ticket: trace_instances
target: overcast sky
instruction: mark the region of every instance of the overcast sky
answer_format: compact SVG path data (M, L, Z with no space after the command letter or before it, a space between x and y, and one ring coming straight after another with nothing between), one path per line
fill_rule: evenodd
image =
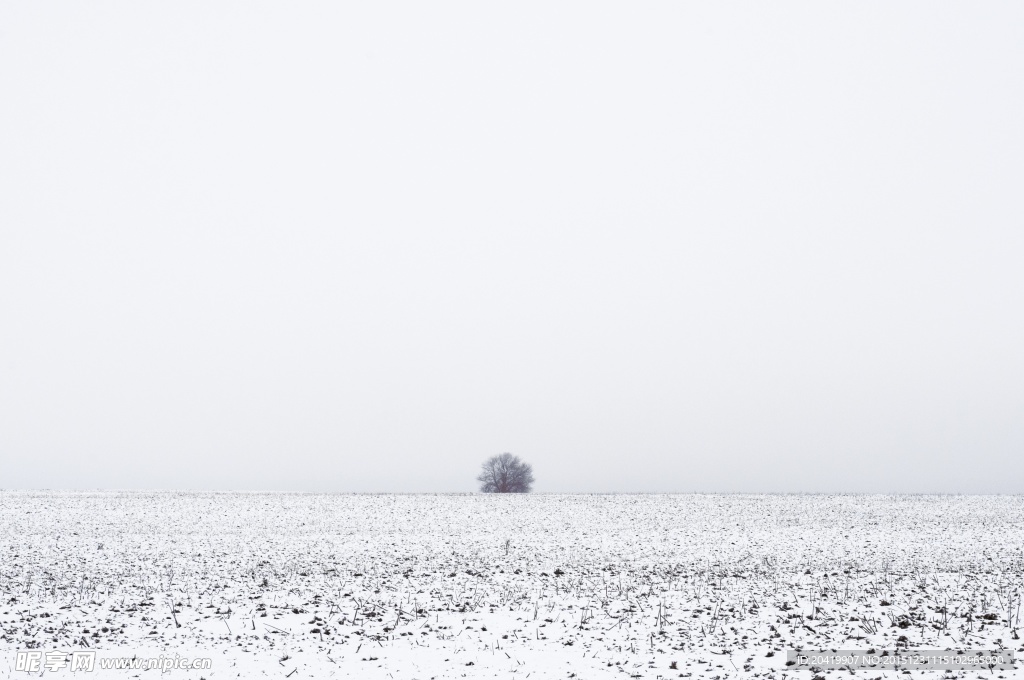
M600 2L175 2L3 3L0 7L0 488L165 488L339 491L470 491L483 458L508 450L534 464L538 491L1022 491L1024 449L1024 4L1017 2L764 3Z

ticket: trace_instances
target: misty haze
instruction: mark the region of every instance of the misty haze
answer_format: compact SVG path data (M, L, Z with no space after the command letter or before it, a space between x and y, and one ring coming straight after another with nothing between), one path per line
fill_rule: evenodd
M473 678L809 678L840 672L1012 677L1017 662L968 652L1021 653L1024 408L1024 7L1016 3L457 3L201 3L4 3L0 20L0 676L234 677ZM932 660L923 665L790 658L812 650L899 650Z

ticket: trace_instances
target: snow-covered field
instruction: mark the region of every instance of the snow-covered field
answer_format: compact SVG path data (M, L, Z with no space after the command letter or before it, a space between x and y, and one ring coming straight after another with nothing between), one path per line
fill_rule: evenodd
M1024 655L1019 633L1024 567L1024 498L1017 496L548 495L322 495L254 493L4 492L0 494L0 676L30 677L16 670L17 651L97 650L97 657L210 657L209 670L112 670L78 673L79 677L171 677L544 678L807 677L814 673L785 666L786 649L921 647L947 649L1011 647ZM1016 671L972 672L967 677L1012 677ZM896 671L857 671L859 677L898 677ZM72 676L66 669L43 675Z

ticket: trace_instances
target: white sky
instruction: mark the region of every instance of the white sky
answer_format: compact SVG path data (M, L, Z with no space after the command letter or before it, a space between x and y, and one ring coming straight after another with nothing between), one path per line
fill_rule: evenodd
M466 492L486 456L509 450L534 464L538 491L1022 491L1024 439L1024 4L1017 2L764 3L596 2L176 2L0 3L0 488L168 488Z

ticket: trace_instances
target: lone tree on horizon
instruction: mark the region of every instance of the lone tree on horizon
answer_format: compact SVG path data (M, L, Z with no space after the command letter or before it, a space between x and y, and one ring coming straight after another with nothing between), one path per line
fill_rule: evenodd
M480 490L485 493L530 493L534 481L532 467L513 454L507 452L499 455L493 456L483 463L481 474L476 478L481 484Z

